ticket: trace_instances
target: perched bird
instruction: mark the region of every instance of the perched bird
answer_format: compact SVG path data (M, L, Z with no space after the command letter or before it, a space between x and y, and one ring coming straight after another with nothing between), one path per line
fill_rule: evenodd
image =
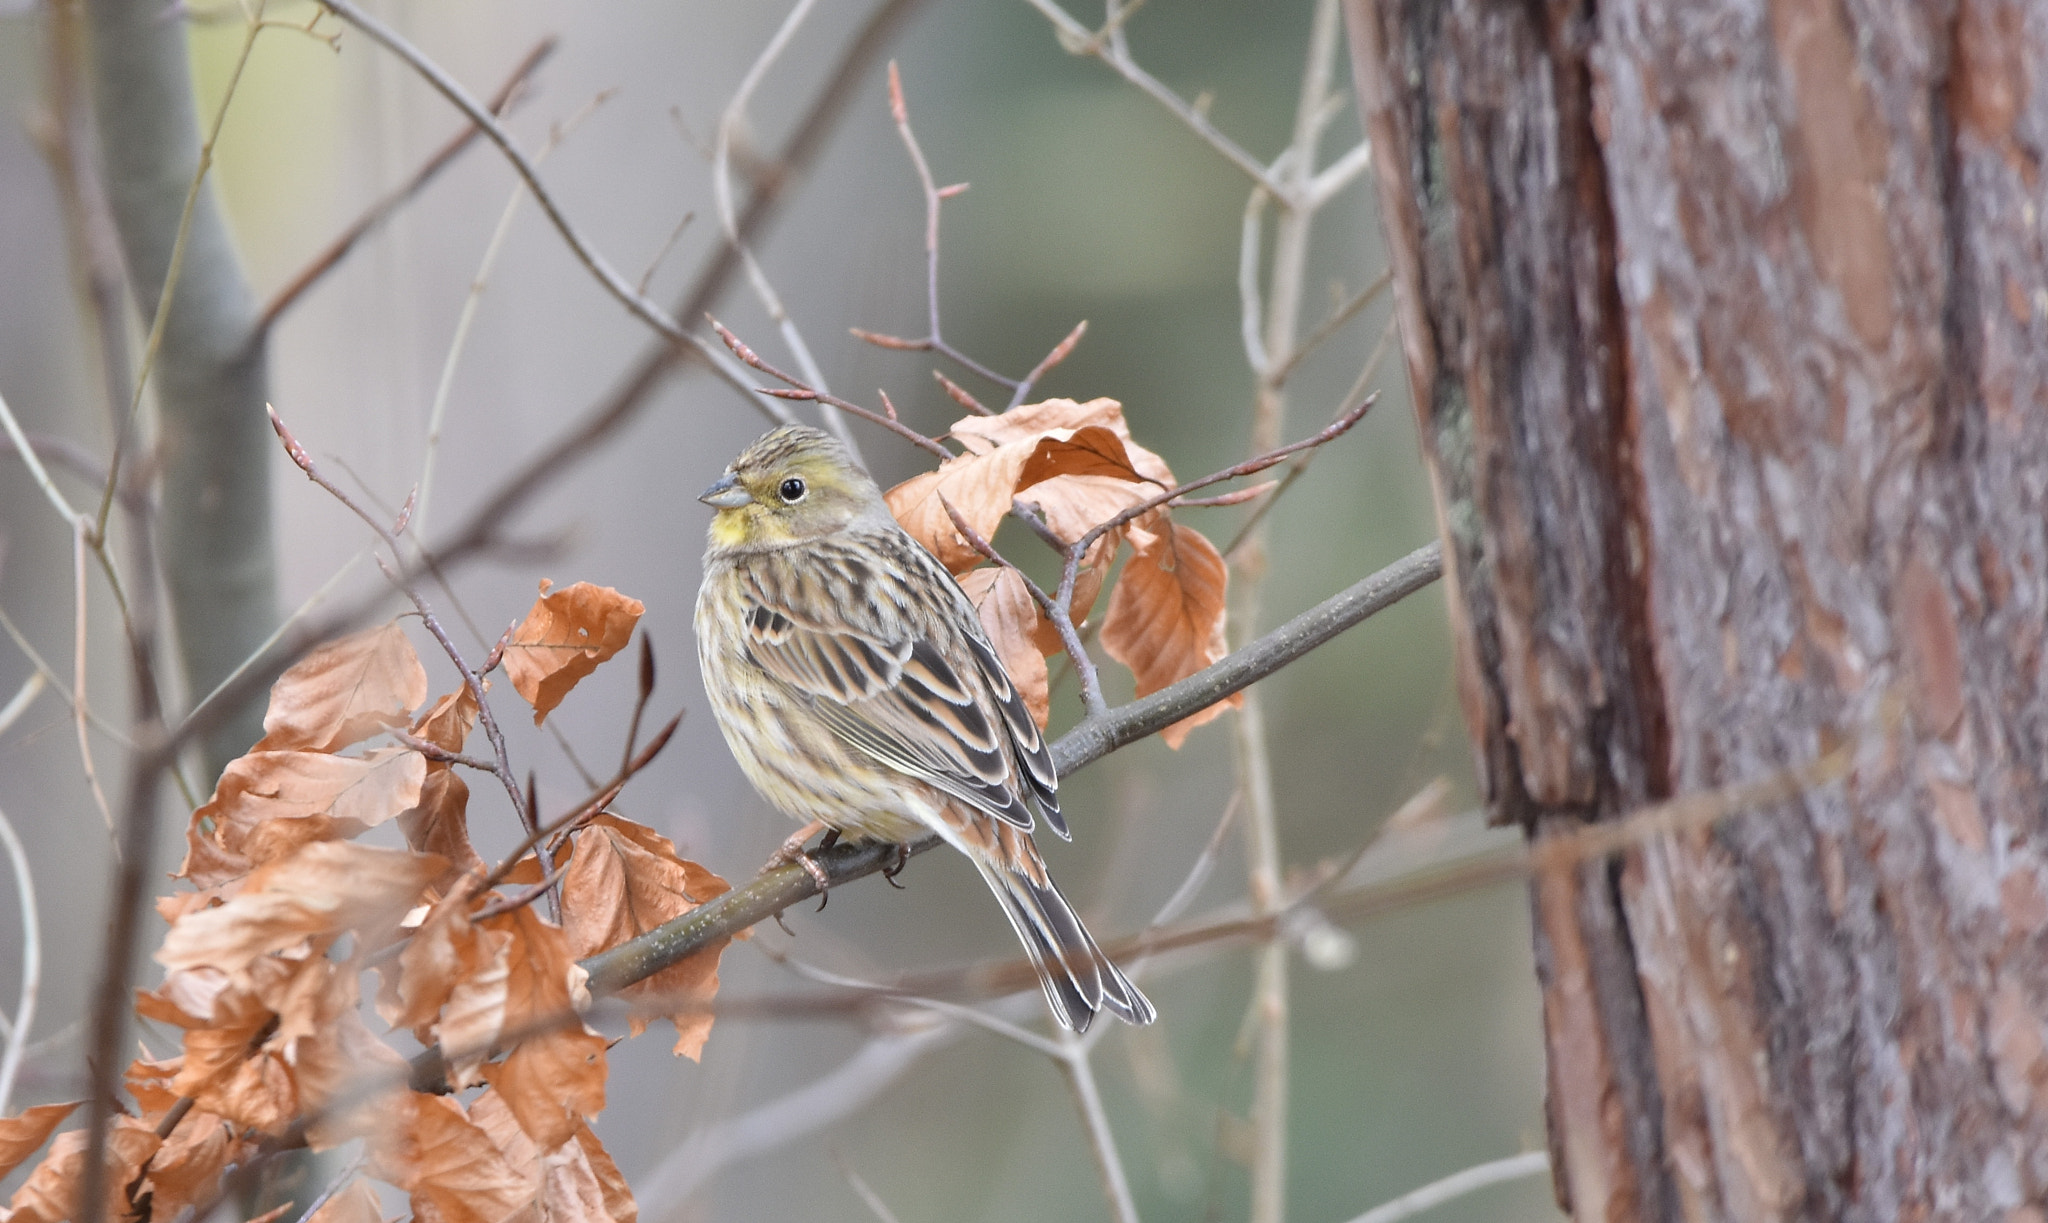
M1048 747L983 631L974 606L944 566L896 523L879 489L838 442L817 429L794 426L774 429L740 454L699 499L715 508L695 618L703 677L717 721L742 769L765 799L786 813L852 838L907 843L931 831L968 856L994 893L1034 963L1056 1020L1078 1033L1103 1009L1137 1025L1156 1018L1152 1004L1104 954L1052 881L1031 837L1035 814L1059 835L1068 836L1056 799L1057 780ZM801 833L779 858L803 861Z

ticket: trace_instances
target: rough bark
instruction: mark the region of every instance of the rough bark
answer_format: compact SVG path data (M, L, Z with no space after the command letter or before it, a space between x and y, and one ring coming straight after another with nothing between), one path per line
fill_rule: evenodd
M157 405L161 555L190 699L202 698L258 649L279 622L268 472L275 446L266 418L267 352L255 299L247 286L210 182L197 198L151 381ZM132 0L86 0L91 36L90 70L106 187L144 327L150 326L169 273L181 215L200 158L201 142L183 21L167 19L163 6ZM260 737L260 706L252 704L206 740L206 755L214 772ZM136 455L132 436L127 462L145 461Z
M2042 649L2048 602L2048 199L2048 7L2022 0L1347 0L1361 105L1377 158L1411 380L1445 536L1464 707L1493 809L1531 831L1614 817L1642 801L1765 777L1851 743L1857 762L1847 781L1532 887L1559 1193L1581 1219L2041 1220L2048 1187L2048 708Z

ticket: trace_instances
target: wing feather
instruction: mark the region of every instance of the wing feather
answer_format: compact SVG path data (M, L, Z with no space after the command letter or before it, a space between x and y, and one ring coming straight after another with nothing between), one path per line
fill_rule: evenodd
M881 763L920 779L1007 823L1029 831L1034 819L1019 790L1036 797L1049 825L1066 835L1056 804L1051 801L1050 764L1040 737L971 618L964 633L958 616L902 614L915 597L892 568L893 588L879 591L876 567L830 558L814 561L817 579L807 585L804 574L777 571L789 563L776 556L753 568L744 617L746 652L765 672L806 697L817 714L842 740ZM1031 729L1036 760L1017 741L1016 718ZM976 665L965 675L946 659L972 657Z

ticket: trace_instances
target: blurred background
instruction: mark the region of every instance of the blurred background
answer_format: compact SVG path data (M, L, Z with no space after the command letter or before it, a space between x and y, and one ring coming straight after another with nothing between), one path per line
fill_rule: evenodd
M1087 338L1039 387L1042 395L1121 400L1137 438L1188 480L1246 455L1255 383L1240 338L1239 239L1250 179L1103 63L1065 54L1045 17L1020 0L930 1L892 39L915 126L939 183L971 183L944 211L941 287L946 338L993 369L1021 375L1082 318ZM893 1042L857 1019L721 1019L699 1064L671 1058L661 1032L618 1046L600 1134L637 1191L644 1220L875 1217L849 1184L850 1168L904 1221L1106 1218L1095 1167L1063 1077L1042 1055L979 1030ZM1512 884L1373 918L1293 972L1288 1217L1338 1222L1439 1175L1542 1145L1542 1059L1523 892ZM482 96L544 35L562 40L507 124L529 151L580 113L542 169L569 216L629 279L639 279L686 215L693 218L647 281L656 301L675 300L720 243L707 152L726 100L788 12L786 4L443 2L368 5ZM662 673L654 713L690 710L677 741L617 806L728 878L746 878L791 829L744 784L702 704L690 625L706 516L693 497L766 422L700 365L669 381L630 427L524 511L510 534L565 541L546 562L476 563L454 578L462 609L488 639L527 609L540 578L609 584L643 600ZM271 396L311 452L352 487L395 507L419 479L429 413L462 309L516 180L502 158L480 143L291 309L272 338ZM459 117L400 62L350 31L338 46L280 28L262 35L227 117L214 176L250 281L261 299L460 127ZM1474 806L1440 592L1428 590L1263 683L1283 851L1291 870L1344 857L1432 778L1449 778L1452 812ZM913 425L934 435L962 413L933 383L933 366L1000 403L996 389L929 355L874 349L847 328L919 335L925 314L922 201L875 65L756 252L835 391L868 404L883 387ZM528 200L515 215L453 372L426 533L459 521L503 475L611 391L653 336L598 287ZM1164 1017L1154 1029L1109 1032L1094 1059L1144 1219L1233 1219L1247 1209L1241 1133L1254 1078L1243 1040L1255 951L1231 946L1153 964L1144 982ZM26 427L107 453L106 411L55 182L32 136L48 107L49 13L18 0L0 16L0 390ZM0 804L21 830L37 875L47 965L31 1061L13 1106L79 1095L85 1082L77 1023L97 960L110 842L80 769L70 710L50 692L0 739ZM1105 938L1137 931L1181 884L1237 784L1229 718L1198 729L1178 753L1148 740L1085 770L1062 787L1076 841L1045 847L1066 892ZM1260 625L1275 625L1435 536L1397 346L1372 379L1381 402L1357 430L1329 447L1273 512ZM903 893L863 880L725 957L728 998L802 988L766 951L865 979L1011 957L1012 937L966 863L935 853L910 865ZM1287 147L1311 32L1309 0L1156 0L1126 26L1134 58L1263 162ZM73 662L70 534L17 463L0 459L0 609L68 684ZM351 564L332 597L375 589L364 529L277 454L271 467L285 609L298 606ZM755 151L776 149L869 13L868 2L822 0L753 99L748 134ZM1304 334L1383 271L1369 174L1319 212L1306 265ZM1371 303L1306 360L1291 383L1284 439L1310 434L1338 412L1388 325L1385 299ZM550 721L585 759L611 759L631 704L632 666L621 661L584 683ZM95 712L125 726L126 682L104 583L92 586L85 690ZM516 766L533 769L548 807L584 792L561 742L500 698ZM1546 1177L1466 1197L1429 1215L1444 1222L1556 1218ZM201 114L217 106L244 29L234 8L192 27ZM860 1081L846 1116L820 1127L757 1111L813 1084ZM761 305L736 281L717 313L772 361L792 363ZM1245 857L1233 832L1191 912L1222 912L1245 898ZM884 486L922 469L928 456L857 423L867 460ZM485 856L513 842L506 802L475 785L470 822ZM0 908L0 998L12 1006L22 931L11 894ZM1325 165L1360 139L1347 94L1319 147ZM1246 508L1185 511L1220 546L1238 534ZM0 695L16 692L33 668L20 645L0 640ZM1028 535L1006 530L997 543L1043 575L1051 560ZM95 731L104 784L118 793L121 744ZM183 820L168 819L155 865L177 866ZM1054 698L1055 733L1080 716L1071 683ZM412 625L438 692L456 680ZM999 1012L1043 1028L1036 993ZM1128 673L1104 668L1112 703L1130 697ZM303 24L313 6L281 2L269 15ZM1454 820L1435 836L1481 837ZM60 474L75 499L98 491Z

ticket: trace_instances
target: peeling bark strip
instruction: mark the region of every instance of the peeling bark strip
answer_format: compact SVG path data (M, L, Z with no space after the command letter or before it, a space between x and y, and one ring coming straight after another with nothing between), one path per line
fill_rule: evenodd
M1532 830L1615 815L1640 801L1767 776L1846 741L1869 741L1847 783L1567 877L1539 877L1531 895L1549 1044L1554 1166L1581 1219L2043 1221L2048 1187L2048 468L2048 6L2026 0L1347 0L1361 106L1376 152L1411 377L1448 552L1465 712L1495 812ZM1896 732L1878 732L1887 701L1908 711Z

